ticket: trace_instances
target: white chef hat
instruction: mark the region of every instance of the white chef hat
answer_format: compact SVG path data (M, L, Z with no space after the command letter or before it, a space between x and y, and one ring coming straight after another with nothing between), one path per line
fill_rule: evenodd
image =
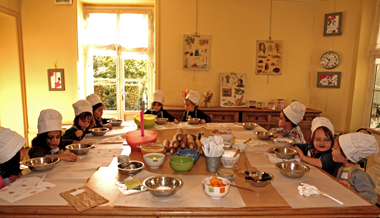
M11 129L0 126L0 164L4 163L8 161L17 154L18 151L23 147L27 140L16 132L11 130Z
M102 103L102 102L99 96L95 94L91 94L87 96L86 99L86 100L90 102L92 106L93 106L97 104Z
M38 120L38 134L51 131L61 130L62 126L62 115L57 110L51 109L41 110Z
M199 92L198 92L194 90L190 90L185 99L187 99L194 103L194 104L198 105L200 99L200 95Z
M297 101L295 101L293 102L283 110L283 112L288 119L293 123L297 125L303 118L306 110L306 107L302 104Z
M153 94L153 102L158 102L162 104L163 104L164 100L164 93L160 90L156 90Z
M86 100L80 100L78 101L72 105L74 109L76 117L78 115L79 115L84 112L88 112L92 113L92 106L90 102Z
M380 150L379 149L377 141L374 136L368 134L357 132L355 133L351 133L343 135L339 137L339 143L342 150L345 155L350 161L355 162L355 163L368 156L370 156L378 152Z
M314 133L314 131L318 128L323 126L328 128L332 133L334 136L335 130L334 132L334 127L333 125L328 118L324 117L317 117L313 119L311 127L312 133Z

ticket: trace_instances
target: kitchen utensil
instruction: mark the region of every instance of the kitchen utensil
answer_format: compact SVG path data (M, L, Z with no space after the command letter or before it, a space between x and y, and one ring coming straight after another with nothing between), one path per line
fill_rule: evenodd
M282 147L290 145L292 145L293 141L293 140L285 138L276 138L273 140L278 147Z
M275 155L278 157L284 159L290 159L295 158L293 157L297 154L297 150L296 150L292 148L276 147L271 150L275 153Z
M141 132L140 130L136 130L134 131L130 131L126 133L126 140L132 151L141 151L141 149L136 147L137 146L139 146L143 144L156 142L157 136L157 132L155 131L149 130L145 130L144 132L144 136L141 136Z
M194 160L192 157L182 156L174 156L176 157L171 157L169 160L169 164L171 168L175 171L180 172L185 172L190 171L194 164Z
M67 147L64 147L72 153L79 155L85 154L92 148L92 144L78 143L74 144L72 144L65 146Z
M132 160L134 161L130 161L119 163L118 165L118 169L119 173L127 175L134 175L141 171L145 166L143 162Z
M219 199L227 195L229 191L230 187L230 183L228 179L220 177L216 177L219 179L221 179L224 184L226 184L226 186L220 187L212 187L207 184L211 184L210 179L212 178L210 177L207 178L205 178L202 182L202 186L205 194L213 199Z
M165 158L165 154L159 153L148 153L143 156L145 164L149 166L152 169L156 169L160 167L164 162Z
M148 178L143 181L142 185L146 187L152 195L159 197L168 197L174 195L178 190L182 188L183 184L183 180L177 177L171 176L153 176Z
M28 166L32 171L44 171L52 169L60 160L59 158L55 157L48 157L44 156L46 157L41 157L29 159L21 162L21 166L22 165Z
M155 122L156 124L161 125L165 124L167 122L168 118L157 118Z
M90 130L92 134L92 135L97 136L102 136L106 134L106 132L110 129L106 128L100 127L102 128L94 128L90 129Z
M303 176L304 176L304 174L310 171L310 168L307 166L303 164L295 162L280 162L275 164L275 167L280 170L281 174L287 177L295 178L299 178Z
M263 140L269 140L273 135L273 133L266 131L255 131L254 133L257 137L258 139Z
M255 123L251 123L247 122L249 123L242 123L242 126L247 130L252 130L258 126L259 125Z
M111 119L113 120L109 120L109 124L113 126L120 126L122 124L123 120L119 119Z

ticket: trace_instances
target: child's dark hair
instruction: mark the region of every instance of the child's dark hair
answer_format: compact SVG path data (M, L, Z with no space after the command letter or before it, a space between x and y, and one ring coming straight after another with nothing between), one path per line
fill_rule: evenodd
M331 141L331 148L329 149L332 149L334 145L334 136L330 129L324 126L321 126L319 127L312 133L311 140L313 147L314 147L313 143L314 141L316 130L320 128L323 129L323 130L325 134Z
M78 125L79 119L84 122L85 122L88 117L90 118L90 124L88 128L88 129L92 128L95 124L95 122L93 116L91 112L85 111L87 112L83 112L75 117L74 121L75 122L73 123Z
M291 123L291 125L293 128L298 126L296 125L298 124L295 124L286 116L284 112L283 113L286 121Z
M21 172L20 167L20 151L18 151L11 159L4 163L0 164L0 176L3 178L7 178L12 175L17 175Z
M37 135L32 141L32 147L41 147L45 152L46 153L50 153L51 148L47 145L46 139L48 138L48 132L44 132ZM60 145L62 141L62 133L61 131L61 134Z
M155 103L157 103L159 107L160 105L162 108L163 104L159 102L152 102L151 105L152 109Z
M101 103L96 104L92 106L93 110L93 112L101 106L104 104L100 102Z
M340 150L342 154L346 159L347 157L343 151L341 147L343 146L340 145L339 147ZM348 161L348 163L355 164L355 162L350 161L352 160L347 159ZM339 141L339 137L340 137L339 135L336 139L338 142L340 144Z
M193 102L189 99L185 99L185 102L187 100L193 104L194 106L195 104L195 109L199 108L198 107L198 105Z

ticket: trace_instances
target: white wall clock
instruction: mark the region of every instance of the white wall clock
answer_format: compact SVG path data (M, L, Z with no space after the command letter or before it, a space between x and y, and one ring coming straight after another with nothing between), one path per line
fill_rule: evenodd
M326 69L332 69L336 67L339 63L339 57L336 53L332 51L328 51L321 56L320 61L321 66L325 68Z

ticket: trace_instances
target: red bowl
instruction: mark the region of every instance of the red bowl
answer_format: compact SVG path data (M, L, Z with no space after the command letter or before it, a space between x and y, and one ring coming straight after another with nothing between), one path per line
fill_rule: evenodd
M132 151L141 151L141 149L136 147L136 146L140 146L143 144L148 143L152 143L156 142L157 136L157 132L152 130L145 130L144 133L144 137L141 137L141 130L138 130L134 131L130 131L126 133L126 140Z

